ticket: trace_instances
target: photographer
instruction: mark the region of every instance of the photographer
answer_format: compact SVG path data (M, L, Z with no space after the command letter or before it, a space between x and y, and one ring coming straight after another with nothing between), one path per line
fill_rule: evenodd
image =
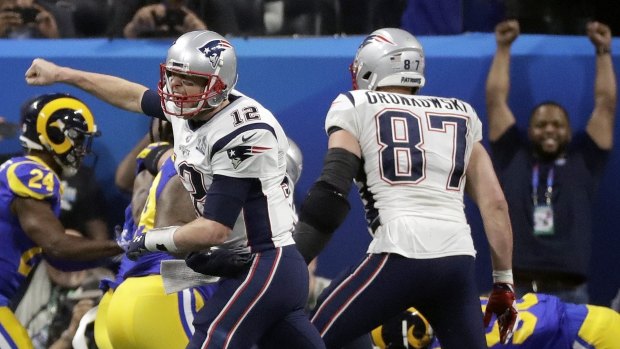
M0 0L0 37L5 38L58 38L59 34L57 24L55 19L51 13L47 11L33 0Z
M129 38L166 37L176 37L182 34L190 31L207 29L206 24L193 12L186 7L184 0L163 0L161 3L144 6L138 10L131 21L124 27L124 37Z

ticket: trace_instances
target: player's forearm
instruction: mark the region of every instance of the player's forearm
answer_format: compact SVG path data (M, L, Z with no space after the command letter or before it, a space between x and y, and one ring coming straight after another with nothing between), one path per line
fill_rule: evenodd
M200 217L193 221L180 227L174 234L174 242L178 251L181 252L187 252L205 249L215 246L220 245L226 241L231 231L229 228L217 222Z
M487 228L485 223L485 229L491 252L491 258L493 270L508 270L512 269L512 256L513 248L512 231L508 224L508 228ZM503 223L502 226L506 226Z
M87 92L108 103L125 110L141 113L141 101L143 93L148 89L145 86L114 76L78 70L67 67L61 67L56 77L57 81L75 86Z
M49 243L43 248L43 252L50 257L63 260L80 261L96 261L108 257L114 256L124 252L115 241L111 240L100 241L70 236L67 236Z

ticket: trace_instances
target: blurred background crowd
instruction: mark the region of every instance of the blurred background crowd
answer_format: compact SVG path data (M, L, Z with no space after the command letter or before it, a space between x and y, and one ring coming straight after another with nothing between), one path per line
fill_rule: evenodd
M579 35L584 33L585 23L594 18L610 25L612 32L620 32L620 7L615 1L599 0L573 0L568 7L564 1L554 0L322 0L0 0L0 32L2 37L14 38L23 37L73 38L90 37L128 38L145 37L173 37L188 30L207 28L227 36L352 35L367 33L378 27L400 27L418 35L445 35L469 32L492 32L496 23L505 18L519 19L522 33Z

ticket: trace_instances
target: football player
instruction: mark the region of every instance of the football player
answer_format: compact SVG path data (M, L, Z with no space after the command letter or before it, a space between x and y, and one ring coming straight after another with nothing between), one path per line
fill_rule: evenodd
M497 349L529 349L552 348L565 349L576 348L609 349L620 347L620 315L610 308L586 304L577 304L564 302L558 297L540 293L528 293L516 300L516 307L519 312L519 318L512 339L506 344L501 343L497 324L491 323L486 327L486 339L488 348ZM422 314L411 308L372 331L373 343L381 349L393 348L422 349L440 349L441 345L435 337L433 330ZM480 297L481 304L483 313L488 303L488 297Z
M188 348L248 348L258 343L265 348L324 348L323 341L303 310L308 294L308 271L292 237L295 214L288 200L292 193L286 171L287 138L282 128L272 113L255 100L235 90L237 79L237 60L234 47L223 36L211 31L194 31L180 36L170 48L165 62L161 66L161 77L157 92L116 77L60 67L41 59L35 59L25 75L28 84L41 85L63 82L79 87L118 107L168 120L173 124L175 168L192 197L198 218L188 224L154 229L138 236L128 251L134 258L147 251L162 251L180 253L201 251L227 242L235 229L243 233L242 244L228 246L228 268L221 269L220 259L210 255L192 254L187 261L196 271L223 277L208 306L201 309L194 322L195 331Z
M0 348L32 348L32 344L24 327L18 322L8 305L17 301L16 296L30 273L43 257L52 265L60 269L87 268L96 265L85 261L101 261L105 258L123 253L123 249L113 240L91 240L66 234L59 220L61 187L60 176L74 175L83 158L90 150L92 138L98 134L94 118L89 108L80 100L67 94L56 93L38 96L26 103L22 109L20 141L27 155L10 158L0 166L0 242L1 248L0 257ZM79 265L65 262L65 260L78 261Z
M176 293L166 294L160 272L160 261L176 258L164 251L150 254L146 254L133 261L124 256L116 280L108 283L109 288L101 302L95 323L95 337L99 348L105 349L116 348L163 348L170 349L186 347L193 332L192 322L196 313L203 307L205 302L212 294L216 286L210 285L186 289ZM180 182L170 158L171 146L169 142L159 142L151 144L138 154L136 170L136 186L126 221L124 234L133 235L121 237L127 239L158 226L167 226L191 221L195 216L190 198ZM144 187L147 187L145 199L141 194L145 192Z
M472 105L454 98L416 95L425 83L424 69L425 61L423 48L415 37L402 29L388 28L372 32L360 45L351 68L354 90L338 95L326 115L325 129L329 137L322 173L310 190L302 206L295 232L295 240L306 261L311 261L321 250L349 212L348 194L353 180L357 183L365 207L369 230L373 236L365 259L335 280L321 296L311 318L329 348L338 348L413 306L424 314L446 348L486 348L475 280L475 248L464 210L463 193L468 192L480 209L492 255L494 285L484 321L488 322L492 313L499 314L501 341L509 340L517 315L514 303L512 271L512 237L507 205L487 153L480 141L482 136L481 123Z

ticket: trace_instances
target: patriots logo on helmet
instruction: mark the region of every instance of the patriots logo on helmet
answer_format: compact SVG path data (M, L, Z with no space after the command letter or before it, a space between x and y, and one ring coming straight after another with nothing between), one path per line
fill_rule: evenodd
M268 147L252 146L237 146L228 150L227 151L227 156L231 159L233 167L236 169L243 161L255 155L264 153L266 151L272 149Z
M228 41L219 39L217 40L212 40L208 42L204 45L197 49L202 53L210 60L211 66L215 69L219 62L222 52L227 49L233 47Z
M371 43L375 42L382 43L386 43L395 46L397 45L391 40L385 36L377 34L372 34L374 35L370 35L364 39L364 40L360 45L358 49L360 49Z

